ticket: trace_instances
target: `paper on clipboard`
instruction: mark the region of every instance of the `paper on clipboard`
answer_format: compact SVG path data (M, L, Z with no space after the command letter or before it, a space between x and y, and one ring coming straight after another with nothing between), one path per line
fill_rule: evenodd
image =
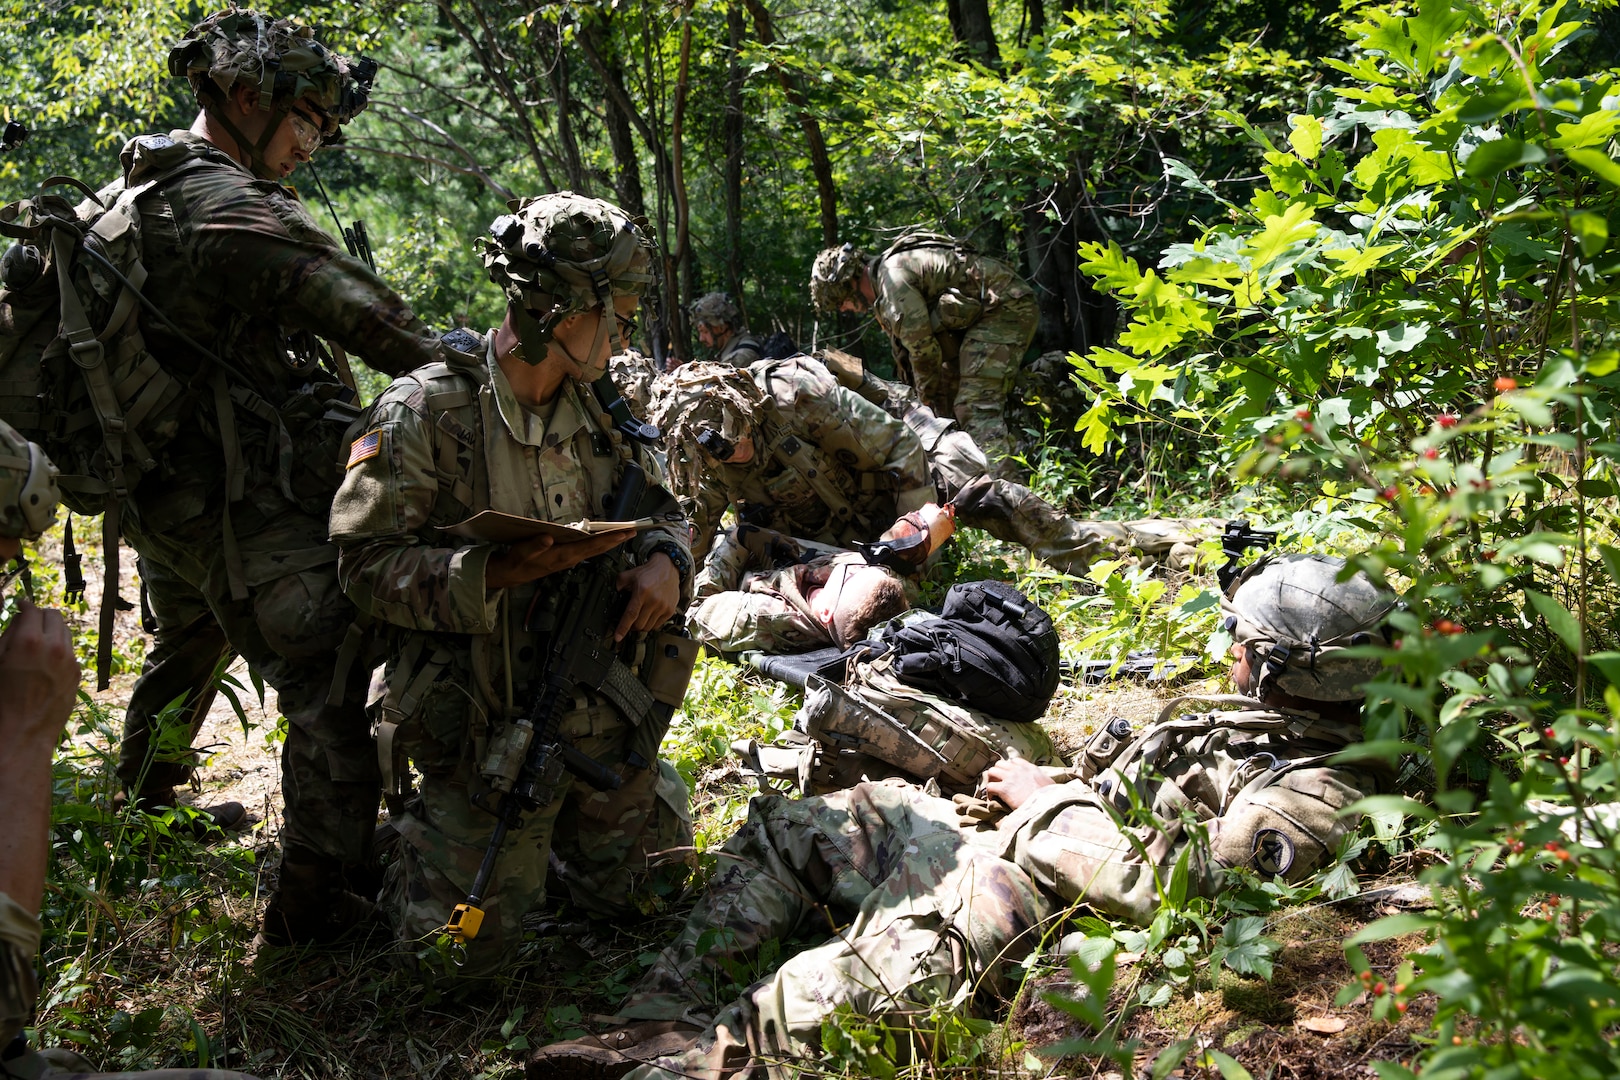
M441 528L445 532L468 539L497 543L516 543L544 535L552 536L559 542L571 542L610 532L643 529L668 524L663 519L649 517L628 521L603 521L587 520L566 524L541 520L490 510L485 510L461 522Z

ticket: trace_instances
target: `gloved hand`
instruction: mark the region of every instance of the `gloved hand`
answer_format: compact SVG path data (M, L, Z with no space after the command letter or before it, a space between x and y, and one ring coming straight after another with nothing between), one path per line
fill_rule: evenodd
M952 798L956 811L959 827L965 830L972 830L988 824L1008 812L1006 806L998 801L967 794L956 794Z
M737 542L749 553L751 564L780 568L799 562L803 555L803 550L793 538L780 532L758 526L744 524L738 526L735 533Z

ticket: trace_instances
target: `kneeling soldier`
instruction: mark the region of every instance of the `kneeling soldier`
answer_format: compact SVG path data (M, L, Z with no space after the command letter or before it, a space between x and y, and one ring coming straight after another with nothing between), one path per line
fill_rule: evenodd
M625 412L616 427L604 369L651 278L652 241L625 213L608 203L565 192L528 200L493 224L484 263L510 300L503 325L483 338L458 330L445 338L458 359L424 367L390 385L358 428L331 520L344 587L362 611L394 628L396 638L377 712L379 753L403 845L384 883L383 907L405 941L434 940L461 900L481 910L482 928L464 922L455 938L468 947L466 974L484 974L514 954L524 915L544 899L549 855L576 904L593 917L633 912L640 888L659 861L685 862L691 834L686 787L656 753L696 652L685 637L660 632L691 596L691 565L686 526L642 437L649 433ZM655 527L586 536L522 534L527 523L661 518ZM489 509L505 514L506 534L455 525ZM498 816L510 833L481 875ZM406 758L421 776L421 789L406 802ZM645 477L645 495L625 497Z

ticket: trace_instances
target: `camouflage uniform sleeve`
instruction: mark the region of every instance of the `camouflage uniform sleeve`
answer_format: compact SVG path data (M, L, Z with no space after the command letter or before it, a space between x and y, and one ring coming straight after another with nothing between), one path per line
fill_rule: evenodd
M738 541L735 529L728 529L718 540L708 554L698 575L694 593L694 602L700 602L711 596L741 588L744 576L752 561L752 553Z
M273 313L287 328L307 330L335 342L377 370L397 377L438 358L437 336L416 317L404 300L363 263L347 254L333 238L320 229L300 202L279 186L220 168L196 175L179 188L184 205L177 212L190 223L190 258L198 278L217 283L225 303L250 314Z
M799 652L831 644L832 639L826 630L779 594L751 589L720 592L695 605L690 615L690 627L693 638L710 648L727 654L756 649L771 653Z
M417 630L474 634L494 631L497 596L485 587L485 568L494 546L486 544L452 545L429 523L439 489L434 463L433 430L425 414L420 384L408 379L394 383L375 405L366 428L350 452L351 463L335 497L330 517L331 537L340 547L339 574L346 593L361 611L391 624ZM363 442L376 436L375 450Z
M874 284L876 295L876 317L893 342L907 351L912 370L938 371L943 363L940 348L935 338L928 300L918 286L918 282L897 263L903 260L885 259L879 264L877 278Z
M41 927L39 921L5 893L0 891L0 1048L7 1046L22 1030L31 1018L38 991L34 963L41 941Z
M997 825L1003 840L1003 857L1013 861L1044 889L1069 903L1083 901L1101 913L1146 925L1157 911L1161 893L1188 838L1177 827L1172 834L1149 825L1127 827L1115 820L1102 799L1084 780L1040 788L1024 805ZM1205 858L1192 860L1190 890L1195 895L1213 895L1218 873Z
M700 562L706 559L716 540L716 533L730 503L729 495L716 484L703 484L695 492L685 493L683 504L687 510L691 526L691 549L694 559Z
M824 451L862 471L891 471L896 479L896 505L901 515L920 508L936 495L923 448L915 433L885 410L838 383L824 366L807 358L796 358L771 377L771 386L792 386L792 397L785 401L779 390L774 395L787 415L791 415L809 438Z

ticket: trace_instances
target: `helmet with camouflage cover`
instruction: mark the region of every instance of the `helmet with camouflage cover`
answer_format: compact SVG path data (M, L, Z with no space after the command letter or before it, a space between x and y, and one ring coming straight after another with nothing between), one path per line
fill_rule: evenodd
M741 329L743 324L743 318L739 309L727 292L711 292L701 297L690 305L689 312L693 324L718 328Z
M0 539L35 539L52 523L59 500L56 468L37 444L32 443L4 422L0 420Z
M305 101L322 115L324 142L330 144L340 140L340 127L366 108L378 64L365 56L351 62L316 40L311 29L288 19L275 19L256 11L233 8L213 14L196 25L168 53L170 75L186 77L203 108L215 107L238 85L257 87L259 108L276 114L258 140L248 140L221 111L213 116L239 144L248 150L257 170L262 167L262 154L283 116L295 102Z
M526 362L538 365L544 358L557 326L570 315L605 307L591 355L595 356L608 333L614 335L616 353L628 347L620 338L617 319L612 317L614 296L642 296L654 279L652 269L656 248L645 223L603 200L564 191L515 201L509 205L512 211L494 220L484 244L483 261L490 278L505 291Z
M746 370L716 362L691 362L661 376L654 382L649 418L664 433L670 469L679 474L678 489L695 492L708 463L729 457L726 447L734 447L742 438L753 436L769 408L766 397Z
M810 289L813 305L820 310L829 312L836 311L842 302L855 296L860 278L866 267L867 257L851 243L846 243L840 247L825 249L815 258L810 279Z
M1271 689L1315 701L1347 701L1361 698L1363 685L1378 676L1382 666L1377 658L1346 655L1346 648L1390 641L1386 619L1399 603L1398 596L1359 571L1344 581L1337 579L1347 563L1342 559L1313 553L1263 557L1236 579L1221 602L1226 627L1245 652L1258 696Z

